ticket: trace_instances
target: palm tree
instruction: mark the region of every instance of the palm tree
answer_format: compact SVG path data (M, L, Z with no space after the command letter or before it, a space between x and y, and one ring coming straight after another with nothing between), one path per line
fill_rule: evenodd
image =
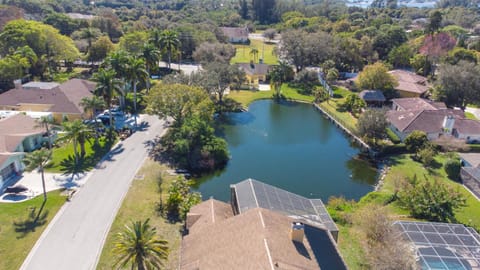
M80 145L81 151L81 156L84 157L85 153L85 142L90 138L93 131L80 120L74 120L76 121L62 123L63 128L65 133L61 140L72 142L74 154L75 164L78 165L79 160L78 149L77 145Z
M135 129L137 126L137 103L136 105L137 99L137 84L139 80L146 80L148 76L148 73L145 68L145 61L142 59L131 57L128 65L127 68L128 73L127 74L128 77L131 81L133 86L134 94L134 109Z
M161 38L162 34L162 32L158 29L156 29L152 31L148 42L152 44L159 50L161 50L162 46Z
M160 52L153 43L145 43L143 47L142 56L145 61L146 70L148 75L147 78L146 83L147 93L149 92L150 86L150 81L151 71L152 67L156 66L161 57L161 53Z
M51 150L41 149L28 154L27 154L23 160L26 165L26 170L31 171L37 168L38 168L38 172L42 173L41 174L42 184L43 189L44 203L46 202L47 198L45 183L44 171L44 167L46 166L51 156Z
M144 222L138 221L132 222L132 226L125 226L125 230L117 234L117 241L113 250L118 256L117 262L114 265L123 268L130 264L132 269L136 269L140 270L149 269L160 269L163 264L163 261L168 258L168 242L162 239L158 239L156 235L156 229L151 227L149 224L149 218Z
M253 58L254 63L258 62L257 61L258 55L259 54L259 50L255 47L251 47L250 50L250 55L254 57Z
M110 53L106 60L106 64L112 69L115 71L115 77L119 79L122 83L123 89L122 95L120 95L120 104L123 109L125 103L124 100L124 95L128 90L128 85L125 80L128 74L127 67L129 59L129 55L126 51L120 50Z
M281 88L283 81L284 83L284 78L283 73L280 67L278 66L274 66L274 67L270 72L269 74L270 78L270 84L273 89L275 93L274 94L275 98L278 99L281 97Z
M109 109L111 105L114 94L118 94L123 96L124 92L121 88L121 81L115 77L116 75L115 71L111 69L106 70L101 68L95 75L94 73L94 79L97 83L95 91L96 95L102 96ZM113 117L111 113L109 114L110 132L110 139L112 134L113 128Z
M91 48L93 39L97 38L99 34L100 34L98 30L91 27L86 27L88 28L84 28L81 32L81 36L82 38L87 40L87 44L88 44L86 51L89 52L90 48Z
M82 98L82 99L79 104L79 105L83 107L85 113L90 113L90 120L94 120L97 109L101 109L105 107L105 101L101 98L97 96L92 96L91 98L87 97ZM98 132L98 128L97 121L94 121L95 127L95 135L96 133L95 139L95 143L98 144L98 136L99 138Z
M161 34L160 39L162 48L168 53L168 68L171 68L171 60L172 52L178 49L180 43L177 32L170 30L164 30Z
M52 147L51 137L50 132L50 126L54 124L54 121L52 117L44 116L43 116L36 120L38 126L43 127L45 128L48 140L48 149L51 149Z

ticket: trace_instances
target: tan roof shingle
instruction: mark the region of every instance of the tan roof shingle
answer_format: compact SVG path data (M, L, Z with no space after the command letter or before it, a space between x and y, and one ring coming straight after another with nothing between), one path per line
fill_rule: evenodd
M418 94L423 94L428 91L429 86L428 83L427 78L408 71L402 70L393 70L388 72L393 75L398 81L398 85L395 89L407 92L410 92Z

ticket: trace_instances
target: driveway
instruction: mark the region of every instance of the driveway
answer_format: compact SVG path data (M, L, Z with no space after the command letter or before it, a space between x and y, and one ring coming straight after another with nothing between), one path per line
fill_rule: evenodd
M31 251L21 268L31 270L57 269L80 270L95 269L107 234L126 193L137 171L147 156L147 146L150 141L165 131L164 122L153 116L141 116L139 122L141 123L138 131L121 143L109 153L105 161L96 170L92 171L88 181L73 197L71 201L65 204L46 229Z
M23 194L19 195L6 194L0 195L0 202L18 202L30 199L36 196L43 194L43 190L40 173L34 171L32 172L23 172L21 178L14 185L22 185L28 188L28 191L24 192ZM72 175L67 175L51 173L45 173L45 180L46 188L47 192L58 189L65 188L69 189L76 188L83 186L87 181L90 174L83 173L81 174L76 174L73 178Z
M480 119L480 109L478 108L467 107L465 110L466 112L470 112L471 113L478 119Z

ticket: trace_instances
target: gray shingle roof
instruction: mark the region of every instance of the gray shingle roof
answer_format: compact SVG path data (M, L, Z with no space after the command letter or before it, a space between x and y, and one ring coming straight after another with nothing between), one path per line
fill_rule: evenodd
M377 102L382 102L386 101L386 99L382 92L378 90L364 90L359 93L360 98L361 98L366 101Z

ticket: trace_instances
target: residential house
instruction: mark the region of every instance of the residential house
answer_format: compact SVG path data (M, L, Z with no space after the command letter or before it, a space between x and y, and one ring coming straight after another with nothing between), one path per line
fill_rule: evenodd
M80 79L71 79L66 82L61 84L50 82L30 82L22 85L17 82L15 88L0 94L0 110L4 110L42 112L51 112L55 120L59 122L66 117L71 120L81 118L83 114L83 109L80 105L81 99L85 97L92 97L96 83Z
M386 99L382 92L383 91L375 90L364 90L359 93L359 97L365 101L365 102L368 106L377 107L382 107Z
M240 63L236 65L240 68L243 72L244 70L246 79L245 83L251 87L251 88L258 89L260 83L266 83L267 79L267 76L271 69L271 66L266 64L246 63Z
M316 200L310 200L294 194L265 184L252 179L248 179L231 187L232 193L232 205L212 199L203 202L193 207L187 215L186 225L187 233L182 240L180 269L192 270L197 269L308 269L347 269L338 251L334 238L325 224L321 220L323 214L310 212L325 207ZM266 203L270 204L271 208L266 208Z
M229 43L246 43L250 42L248 37L249 31L247 27L222 27L219 29L221 29L223 33L227 38Z
M445 109L440 109L436 110L423 110L401 111L387 111L387 119L390 124L390 129L403 141L412 131L417 130L423 131L426 133L429 140L433 140L437 139L441 136L451 136L458 139L462 139L469 143L473 142L480 141L480 122L475 120L465 119L463 111L459 110Z
M394 70L387 72L394 76L398 82L398 86L395 87L400 97L404 98L411 97L423 97L427 94L429 86L427 78L408 71L402 70L396 69L398 70Z
M29 152L39 148L48 138L44 137L44 129L38 125L34 119L23 114L17 114L6 118L0 119L0 192L9 185L11 180L17 175L23 171L24 167L22 163L25 152Z
M479 198L480 198L480 153L459 153L462 163L462 167L460 173L460 177L464 186L470 190L474 194Z
M434 102L430 100L422 98L417 97L413 97L411 98L400 98L392 99L392 110L399 111L404 111L427 110L434 110L447 109L446 105L442 102Z

